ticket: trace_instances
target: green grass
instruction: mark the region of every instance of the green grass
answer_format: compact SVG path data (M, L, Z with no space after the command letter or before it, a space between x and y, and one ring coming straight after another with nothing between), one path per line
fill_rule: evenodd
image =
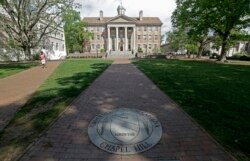
M30 63L14 63L4 64L0 64L0 79L14 74L22 71L27 69L38 65L38 63L34 62Z
M96 77L100 75L112 62L98 59L76 59L74 60L67 60L60 64L60 65L55 71L45 82L25 105L16 113L14 117L6 128L1 132L0 137L0 160L3 160L7 158L10 159L10 156L13 156L12 160L13 159L20 155L23 151L38 135L42 131L54 120L57 118L60 113L64 110L66 106L70 104L74 98L75 98L87 87L94 81Z
M208 62L191 61L169 60L151 60L139 60L134 62L138 67L142 71L162 90L174 100L190 115L201 125L219 142L229 151L240 160L243 161L250 160L250 116L249 118L250 110L250 66L243 66L219 64Z

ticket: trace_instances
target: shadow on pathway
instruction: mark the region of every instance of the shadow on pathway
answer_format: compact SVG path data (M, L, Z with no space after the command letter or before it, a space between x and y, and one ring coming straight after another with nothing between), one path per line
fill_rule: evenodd
M18 109L20 107L24 105L28 99L37 89L48 77L56 68L60 63L60 61L55 61L53 62L48 62L47 64L47 68L44 69L40 66L34 67L32 68L16 74L2 79L0 79L0 131L4 128L13 116Z
M206 132L202 129L188 116L167 96L162 92L141 72L133 65L120 60L109 67L92 85L79 95L58 119L31 147L23 156L20 160L23 161L111 161L166 161L172 160L189 161L232 161L233 159L212 139L208 136ZM163 133L161 140L156 146L149 150L135 155L129 155L125 156L108 153L98 148L91 143L88 137L88 125L93 118L98 114L110 111L117 108L134 108L148 112L156 116L162 125ZM65 80L57 80L62 82L69 81L70 77Z

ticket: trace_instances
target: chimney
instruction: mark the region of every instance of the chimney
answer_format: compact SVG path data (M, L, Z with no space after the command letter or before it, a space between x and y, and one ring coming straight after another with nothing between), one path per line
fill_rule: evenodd
M103 12L104 11L100 10L100 16L99 20L102 21L103 21Z
M143 13L142 9L139 13L139 19L141 22L143 17Z

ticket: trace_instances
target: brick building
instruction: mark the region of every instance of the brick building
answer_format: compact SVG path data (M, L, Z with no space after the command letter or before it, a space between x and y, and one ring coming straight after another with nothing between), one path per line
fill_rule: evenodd
M118 15L114 17L103 17L103 11L100 11L99 17L86 17L82 20L87 23L86 29L94 34L92 39L85 48L88 52L93 53L99 52L102 50L106 51L110 55L128 55L132 56L141 49L144 53L151 53L155 52L160 49L161 37L161 28L162 24L161 20L157 17L143 17L143 11L139 11L139 17L130 17L125 15L125 9L121 4L117 9Z

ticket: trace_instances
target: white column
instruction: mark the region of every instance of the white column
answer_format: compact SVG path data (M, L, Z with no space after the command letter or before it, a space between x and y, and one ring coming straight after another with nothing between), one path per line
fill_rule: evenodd
M136 34L135 27L133 27L133 47L134 53L136 53L135 49L136 43Z
M127 32L127 27L125 27L125 51L129 50L128 49L128 42L127 37L128 39Z
M120 28L116 27L116 51L118 51L118 29Z
M108 51L110 51L111 47L110 34L110 27L107 28L108 32Z

